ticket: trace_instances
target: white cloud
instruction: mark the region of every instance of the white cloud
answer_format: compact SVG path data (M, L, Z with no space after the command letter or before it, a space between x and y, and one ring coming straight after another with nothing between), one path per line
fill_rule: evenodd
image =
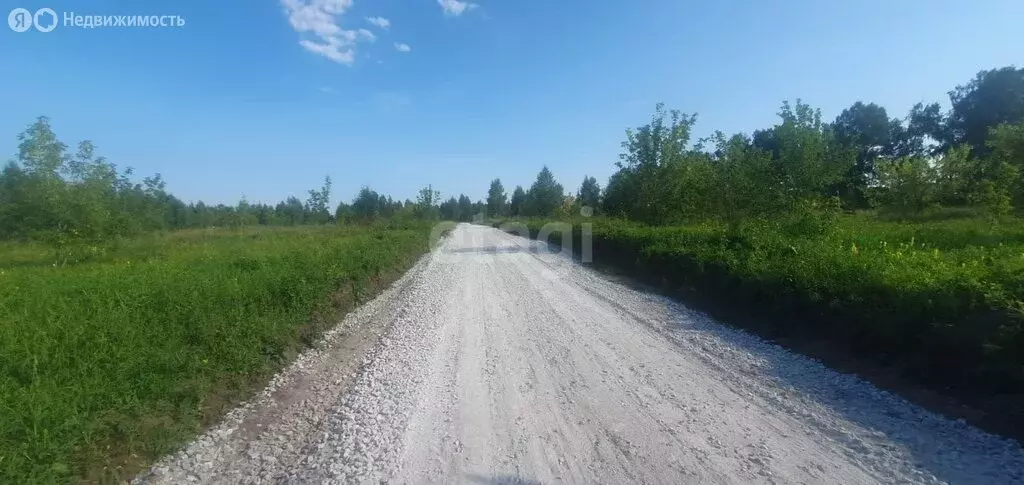
M342 30L337 23L337 17L342 15L348 7L352 5L352 0L281 0L281 4L285 7L285 12L288 16L289 22L296 31L301 33L311 32L321 37L328 37L338 35Z
M333 88L327 86L323 86L319 88L319 91L326 94L331 94L334 92Z
M350 30L342 28L339 22L341 18L352 5L353 0L280 0L292 28L305 38L300 39L299 44L308 51L321 55L335 62L351 66L355 58L355 44L360 41L373 42L377 37L366 29Z
M342 64L351 65L354 61L354 50L350 48L343 48L336 38L331 38L325 43L320 43L304 39L299 42L300 45L311 52L319 54L331 60Z
M374 42L376 39L376 35L372 32L368 30L364 29L359 29L358 34L360 39L365 40L369 42Z
M462 0L437 0L441 6L445 14L449 15L458 16L469 10L476 8L478 4Z
M366 17L366 20L371 24L383 29L388 29L390 26L390 22L388 19L381 17Z
M411 51L411 47L407 44L403 43L395 43L394 45L396 50L400 52L409 52Z

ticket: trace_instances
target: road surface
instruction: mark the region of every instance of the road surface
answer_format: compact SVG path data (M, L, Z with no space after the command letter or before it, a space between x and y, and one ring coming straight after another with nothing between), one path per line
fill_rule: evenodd
M670 300L624 287L537 243L489 228L464 224L389 290L348 317L325 341L276 378L269 388L178 454L168 457L135 481L145 483L742 483L1019 483L1024 481L1024 453L1017 444L932 414L853 377L833 372L816 362L717 323Z

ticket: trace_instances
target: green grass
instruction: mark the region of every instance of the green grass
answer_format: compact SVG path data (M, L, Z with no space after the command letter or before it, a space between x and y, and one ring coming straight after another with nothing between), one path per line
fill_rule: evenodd
M231 404L247 396L328 326L346 307L368 296L407 267L427 249L427 228L417 226L403 229L315 227L267 229L185 231L121 241L104 248L81 248L76 265L53 266L53 253L44 247L6 243L0 250L0 483L112 482L121 479L188 440Z
M653 227L612 219L592 219L594 262L611 266L713 308L744 307L766 325L773 336L807 335L836 342L857 354L899 366L925 384L938 390L979 396L1008 395L1024 396L1024 223L1015 219L995 225L982 219L954 219L925 222L891 222L868 215L841 215L833 219L813 217L751 222L734 231L717 222L668 227ZM580 219L574 223L574 249L580 250ZM525 220L534 236L545 220Z

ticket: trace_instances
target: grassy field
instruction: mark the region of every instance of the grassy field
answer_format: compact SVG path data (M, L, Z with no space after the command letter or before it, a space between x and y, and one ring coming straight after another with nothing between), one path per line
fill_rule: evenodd
M957 219L919 223L883 221L869 215L838 215L833 219L813 218L748 223L737 232L715 223L655 228L613 219L591 219L594 261L663 287L711 310L735 314L738 307L758 318L759 331L770 337L806 336L829 340L856 354L895 367L932 389L981 401L1012 403L1003 409L1007 434L1024 435L1024 353L1024 223L1017 219L996 224L981 219ZM574 249L580 250L581 219L574 222ZM545 220L522 220L535 236Z
M410 266L427 248L427 226L399 229L330 227L184 231L129 240L104 248L82 248L74 265L53 266L53 252L43 247L14 244L0 245L0 483L57 483L75 481L109 482L121 479L193 436L232 404L245 397L359 300L365 299Z

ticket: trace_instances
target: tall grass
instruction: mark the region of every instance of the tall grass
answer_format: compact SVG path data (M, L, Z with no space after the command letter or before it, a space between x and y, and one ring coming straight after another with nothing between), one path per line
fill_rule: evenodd
M310 315L326 313L330 293L340 291L349 301L369 296L379 281L406 268L427 249L427 228L388 229L318 227L312 228L184 231L123 241L106 248L87 248L78 264L57 267L46 248L12 244L0 247L0 478L0 483L56 483L82 479L105 482L119 479L192 437L226 405L237 401L270 376L331 321L316 321Z

